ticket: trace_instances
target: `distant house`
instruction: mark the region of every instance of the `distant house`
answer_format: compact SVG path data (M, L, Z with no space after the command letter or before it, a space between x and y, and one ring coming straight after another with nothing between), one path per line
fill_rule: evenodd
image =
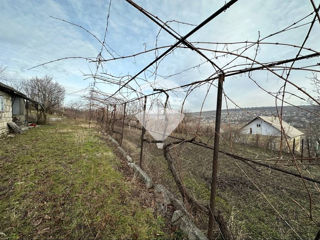
M14 122L20 125L25 124L28 120L28 106L32 103L36 103L27 97L27 96L11 87L4 84L0 82L0 135L7 133L9 129L7 125L10 122Z
M270 116L258 116L241 128L240 131L241 134L252 135L257 135L274 137L273 144L277 144L279 147L279 138L281 135L281 126L280 121L278 117ZM295 151L300 151L300 145L301 139L304 133L292 126L288 123L282 120L283 134L286 134L291 150L295 144ZM285 140L282 145L284 146L286 145ZM273 148L278 148L277 146Z

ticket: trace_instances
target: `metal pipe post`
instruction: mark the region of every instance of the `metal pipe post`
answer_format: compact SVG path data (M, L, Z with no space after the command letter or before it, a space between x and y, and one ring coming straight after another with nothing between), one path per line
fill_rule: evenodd
M220 74L219 76L218 91L217 96L216 117L215 124L214 141L213 158L212 173L211 188L210 203L209 212L208 233L208 237L210 240L213 239L214 216L215 206L216 191L217 185L218 162L219 152L219 142L220 134L221 114L222 102L223 86L224 78L225 78L224 74Z
M141 137L140 142L141 146L140 153L140 158L139 165L142 170L143 168L143 153L144 141L144 137L146 130L144 126L145 126L145 116L147 100L147 96L144 97L143 115L143 119Z

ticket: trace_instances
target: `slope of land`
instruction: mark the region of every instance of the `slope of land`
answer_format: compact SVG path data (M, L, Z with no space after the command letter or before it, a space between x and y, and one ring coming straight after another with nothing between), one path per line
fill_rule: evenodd
M295 239L308 239L313 240L319 230L320 210L320 191L317 184L300 179L300 178L257 165L237 160L220 153L218 175L216 205L227 221L229 227L238 240L250 239L254 240L259 239L284 239L288 240ZM188 191L202 204L208 205L210 196L211 170L213 153L211 149L207 149L188 143L177 144L169 151L181 179ZM226 138L222 138L220 145L221 150L268 165L313 178L319 180L320 176L319 167L319 160L308 161L292 160L292 156L285 154L279 159L279 153L264 149L237 143L230 141ZM143 161L144 169L153 179L157 183L163 184L178 197L180 196L178 189L170 172L162 150L157 148L155 144L151 143L152 137L147 133L145 137L150 141L144 144ZM140 148L140 139L141 131L134 128L125 127L124 131L123 148L130 153L135 162L139 164ZM205 231L207 227L207 215L195 215L198 226ZM120 139L121 126L117 126L113 137ZM190 132L190 136L173 133L173 136L189 139L195 135ZM197 136L203 142L208 142L212 146L212 141L204 136ZM219 236L219 229L215 228L215 233ZM169 137L165 143L173 141Z
M237 109L222 110L222 121L225 123L239 124L242 125L252 120L257 116L277 116L277 111L276 107L269 106L271 107L257 107ZM291 124L295 127L299 128L304 129L309 127L308 123L310 123L317 115L311 113L319 111L320 110L316 106L308 105L300 106L296 107L292 106L283 106L283 119ZM203 122L213 122L215 118L215 111L203 111L201 114L201 118ZM200 113L198 112L188 113L189 116L199 117ZM280 106L279 109L280 112Z
M0 239L163 239L163 220L155 215L151 208L142 204L134 193L138 190L128 183L125 178L117 169L119 161L106 145L97 135L94 131L80 125L68 122L68 124L58 123L33 129L23 134L12 138L0 139L1 144L0 149Z

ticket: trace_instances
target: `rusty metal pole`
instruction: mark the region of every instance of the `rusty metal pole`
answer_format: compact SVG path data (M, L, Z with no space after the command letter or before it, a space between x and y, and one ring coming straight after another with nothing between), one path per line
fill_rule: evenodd
M216 116L215 124L214 141L213 161L212 168L211 193L210 198L209 216L208 229L208 239L213 239L214 216L215 206L216 191L217 185L218 162L219 146L220 131L221 117L222 99L224 78L225 78L224 74L220 74L219 76L218 89L217 95Z
M124 103L124 109L123 113L122 128L121 135L120 146L122 146L123 137L124 133L124 126L125 122L126 110L126 103Z
M142 170L143 168L143 151L144 141L144 137L146 130L144 126L145 126L145 116L147 100L147 96L144 97L143 115L143 123L140 142L141 146L139 147L141 147L140 152L140 158L139 165Z

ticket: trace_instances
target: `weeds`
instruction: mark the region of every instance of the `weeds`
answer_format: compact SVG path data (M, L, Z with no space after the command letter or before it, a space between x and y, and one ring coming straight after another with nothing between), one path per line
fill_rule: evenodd
M154 217L153 210L140 204L131 193L134 187L126 183L123 176L115 168L119 163L109 148L98 137L93 131L78 125L73 125L67 124L44 126L31 130L21 135L1 140L0 157L1 178L0 183L0 239L153 239L157 236L165 237L162 231L164 223L161 217Z

